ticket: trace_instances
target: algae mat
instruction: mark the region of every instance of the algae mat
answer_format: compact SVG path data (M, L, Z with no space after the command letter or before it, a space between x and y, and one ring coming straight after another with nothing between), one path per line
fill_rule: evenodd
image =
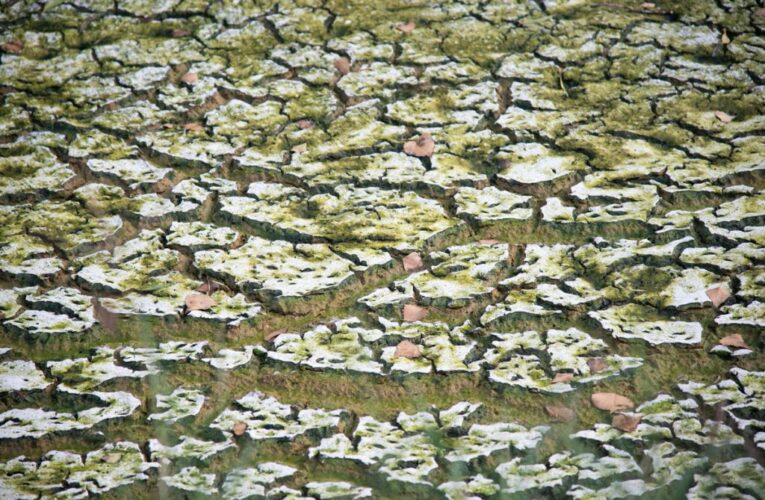
M293 0L9 0L0 11L0 497L281 498L765 498L765 99L765 8L759 0L640 1L522 0Z

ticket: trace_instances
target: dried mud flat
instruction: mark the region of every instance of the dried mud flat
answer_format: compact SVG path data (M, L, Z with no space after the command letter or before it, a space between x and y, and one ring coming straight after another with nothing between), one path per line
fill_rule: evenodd
M753 0L594 3L579 0L387 1L10 0L0 10L0 497L411 498L765 498L765 85L765 6Z

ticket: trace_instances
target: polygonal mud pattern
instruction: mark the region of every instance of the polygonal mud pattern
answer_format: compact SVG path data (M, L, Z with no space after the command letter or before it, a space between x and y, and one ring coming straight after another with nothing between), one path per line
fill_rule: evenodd
M457 1L283 0L10 0L0 9L0 498L83 497L360 498L765 498L765 77L765 8L759 0L638 1L524 0ZM632 400L614 415L594 407L612 392Z

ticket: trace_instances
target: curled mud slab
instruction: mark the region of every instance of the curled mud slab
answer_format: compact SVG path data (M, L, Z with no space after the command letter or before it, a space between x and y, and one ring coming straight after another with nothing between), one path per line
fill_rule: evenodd
M0 10L0 498L72 497L371 498L765 498L765 7L757 0L640 1L520 0L369 1L10 0Z

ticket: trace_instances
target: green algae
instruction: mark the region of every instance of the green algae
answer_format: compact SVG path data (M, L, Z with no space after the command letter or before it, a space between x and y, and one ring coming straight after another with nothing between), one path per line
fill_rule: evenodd
M744 2L661 5L675 15L641 11L622 2L598 8L576 1L439 4L271 2L205 4L199 1L90 3L75 0L44 8L20 1L2 9L25 46L19 56L3 54L4 85L11 87L0 123L4 140L33 144L56 173L8 170L16 182L4 199L1 278L7 291L27 282L44 285L3 302L5 329L41 313L63 316L49 323L55 331L71 325L72 313L46 294L60 284L81 286L110 313L82 335L67 340L7 335L4 345L76 390L126 390L146 403L202 379L209 400L182 425L148 423L150 403L137 415L97 427L90 440L56 432L43 441L19 440L18 449L35 459L56 448L86 453L117 439L174 443L187 430L203 440L182 445L166 454L160 475L111 492L141 497L172 490L225 491L233 470L274 459L296 467L298 477L262 488L286 494L399 497L439 495L432 489L389 484L355 464L335 464L307 458L318 436L253 446L244 439L211 440L209 423L255 388L285 404L354 412L337 430L350 436L358 417L392 423L401 410L414 414L471 400L485 403L480 425L548 425L543 406L558 401L578 410L575 423L555 424L513 474L563 466L551 458L565 446L605 461L622 456L576 443L568 434L609 421L587 403L589 389L553 396L491 386L471 353L490 344L494 332L579 328L610 356L645 359L633 376L593 382L592 391L615 391L644 402L684 381L715 384L732 362L707 355L724 334L740 330L757 352L762 317L757 226L762 223L759 134L761 93L754 88L763 55ZM682 446L714 446L714 430L704 417L687 416L677 427L677 447L666 442L635 454L656 470L640 479L627 467L611 488L603 489L601 468L565 485L576 498L647 492L656 496L754 490L727 477L735 469L749 482L760 469L734 461L741 440L738 426L719 428L724 449L705 465ZM358 329L371 332L385 320L384 335L397 342L400 305L409 300L428 306L428 323L445 323L442 334L413 336L427 356L410 362L428 373L377 375L328 373L335 354L356 360L361 343L336 320L356 316ZM516 493L497 477L502 453L470 467L458 464L437 468L429 479L447 495ZM514 245L499 287L471 259L443 259L441 251L489 238ZM295 301L237 278L241 272L273 276L280 286L293 279L311 281L314 266L343 263L329 289L305 287ZM60 413L91 408L92 394L66 394L56 388L51 396L37 389L22 406L10 395L2 409L36 405ZM582 352L570 366L538 346L529 356L528 380L543 381L557 368L584 371ZM84 165L150 158L169 180L122 171L95 174ZM704 350L620 342L622 338L664 339L655 332L693 324L690 341ZM212 277L224 281L210 310L186 312L183 299ZM428 130L437 142L432 158L419 159L401 154L404 142ZM424 274L403 275L398 257L413 250L436 250ZM391 287L381 320L355 300L390 283ZM559 159L552 172L514 155L519 142L536 144L544 160ZM260 342L265 351L300 351L297 368L251 355ZM722 283L732 286L735 298L714 313L705 290ZM41 127L66 133L50 143L23 132ZM436 438L433 451L442 463L454 442ZM383 367L395 366L394 345L376 342L372 349L388 352ZM187 354L165 344L178 339L200 342ZM273 252L254 264L251 256L275 243L288 259ZM464 455L489 446L483 434L459 452ZM762 370L757 354L734 362L750 370ZM352 70L343 77L333 61L348 55ZM95 456L102 475L115 458ZM187 70L199 75L194 85L178 80ZM540 487L544 495L563 496L567 489ZM725 48L718 43L724 28L734 41ZM468 319L486 332L459 330ZM725 111L735 118L725 125L714 112ZM323 334L321 342L305 342L311 331ZM407 20L416 23L412 32L396 28ZM534 252L558 244L549 257ZM71 176L88 183L63 186ZM159 228L153 239L138 231ZM272 342L265 336L287 329ZM443 284L453 279L458 293Z

